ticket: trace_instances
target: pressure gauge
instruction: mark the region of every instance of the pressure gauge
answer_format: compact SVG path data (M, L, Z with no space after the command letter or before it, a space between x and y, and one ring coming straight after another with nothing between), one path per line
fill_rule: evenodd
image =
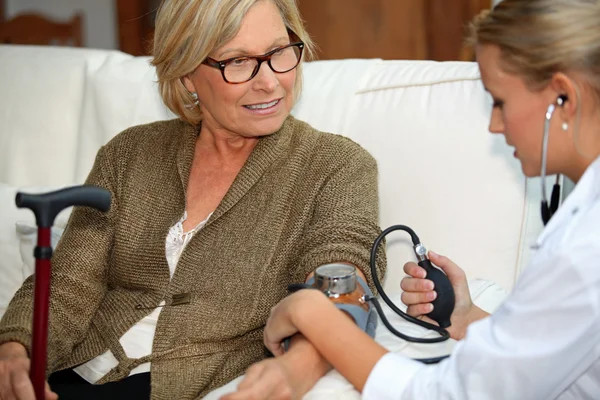
M356 270L354 266L340 263L333 263L320 266L315 270L315 287L323 292L330 297L336 297L354 292L357 284L356 277Z

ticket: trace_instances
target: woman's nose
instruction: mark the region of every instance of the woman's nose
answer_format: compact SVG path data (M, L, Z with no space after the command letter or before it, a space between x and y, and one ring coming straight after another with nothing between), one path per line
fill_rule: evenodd
M273 91L279 84L279 82L275 72L271 69L267 62L263 62L260 66L257 75L253 78L254 84L254 89L259 90Z

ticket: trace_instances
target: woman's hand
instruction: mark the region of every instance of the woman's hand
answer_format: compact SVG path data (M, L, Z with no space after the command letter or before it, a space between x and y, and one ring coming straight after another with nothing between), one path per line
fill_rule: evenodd
M470 323L490 315L474 305L471 298L466 277L464 271L448 258L429 251L429 257L431 262L443 270L449 278L455 293L455 306L451 318L451 326L447 329L453 339L460 340L465 336L467 328ZM401 297L402 302L408 306L407 313L412 316L436 325L436 322L425 316L433 310L432 302L436 297L433 282L427 279L425 270L412 261L404 265L404 272L410 276L404 278L401 282L401 287L404 292Z
M255 364L248 369L236 392L222 397L221 400L259 400L299 399L331 368L309 341L301 335L296 335L300 330L296 323L297 316L300 312L304 315L315 315L315 307L332 306L329 300L320 292L316 290L306 289L295 293L281 300L272 310L266 325L264 335L264 342L267 348L277 357L264 360ZM283 339L294 336L291 348L285 353L282 344Z
M245 376L238 386L236 392L221 397L220 400L288 400L300 398L300 395L294 395L293 370L289 369L283 357L277 357L263 360L251 366L246 372Z
M0 345L0 399L35 400L35 395L32 383L29 377L30 362L25 347L19 343L15 342L10 342ZM46 382L45 395L46 400L54 400L59 399L57 395L51 391Z
M300 330L295 321L295 312L302 312L310 315L312 310L324 305L329 305L330 301L319 290L305 289L297 292L283 299L272 309L265 328L264 335L264 345L276 356L282 355L284 351L282 342L285 338L290 337L299 332Z

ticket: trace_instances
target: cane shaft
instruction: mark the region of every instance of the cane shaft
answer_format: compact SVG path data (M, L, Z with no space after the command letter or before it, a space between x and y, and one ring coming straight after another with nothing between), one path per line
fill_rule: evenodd
M32 330L31 363L30 376L34 389L36 399L45 399L46 366L49 304L51 267L50 257L46 258L36 258L34 293L33 326ZM51 237L50 228L40 228L38 230L38 240L36 253L44 253L39 249L51 249Z

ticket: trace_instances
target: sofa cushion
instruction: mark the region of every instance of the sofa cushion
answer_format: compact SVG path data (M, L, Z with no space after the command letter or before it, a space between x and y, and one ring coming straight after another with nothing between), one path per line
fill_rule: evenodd
M0 268L2 279L0 279L0 315L3 315L7 305L24 278L22 270L22 263L19 251L19 245L18 238L15 227L16 221L20 218L27 218L27 210L17 210L15 204L16 188L5 184L0 183Z
M15 204L15 197L18 191L29 193L40 193L52 190L55 188L35 187L17 187L0 182L0 277L0 318L4 313L5 309L16 291L27 277L33 273L35 264L33 256L33 252L37 239L37 229L33 213L27 209L18 209ZM53 245L55 245L60 234L66 225L71 209L65 209L57 216L52 231Z
M154 69L150 66L148 57L136 57L117 51L61 47L0 45L0 76L11 77L2 80L0 102L0 122L2 126L0 137L0 181L15 185L65 185L82 183L91 168L98 148L122 130L135 125L174 117L162 103L158 94Z
M414 229L426 247L448 256L464 269L471 279L480 278L496 282L508 290L512 288L519 272L528 260L530 247L541 230L539 214L539 187L536 180L526 179L504 138L489 133L488 126L492 100L483 89L476 64L463 62L397 61L372 62L360 77L355 77L355 91L350 102L344 103L346 120L338 131L364 146L377 160L379 169L380 221L382 228L397 224L406 224ZM400 232L389 235L387 243L388 271L384 288L391 292L398 292L404 262L416 259L408 235ZM319 78L338 88L350 82L341 73ZM313 62L307 72L314 68L323 73L334 67L324 68ZM346 63L345 59L326 63Z
M23 276L27 277L35 272L35 263L34 250L37 244L37 240L38 228L32 223L28 223L21 221L16 223L16 230L19 241L19 249L22 265ZM51 230L51 242L52 248L55 248L63 232L66 225L66 220L57 220Z

